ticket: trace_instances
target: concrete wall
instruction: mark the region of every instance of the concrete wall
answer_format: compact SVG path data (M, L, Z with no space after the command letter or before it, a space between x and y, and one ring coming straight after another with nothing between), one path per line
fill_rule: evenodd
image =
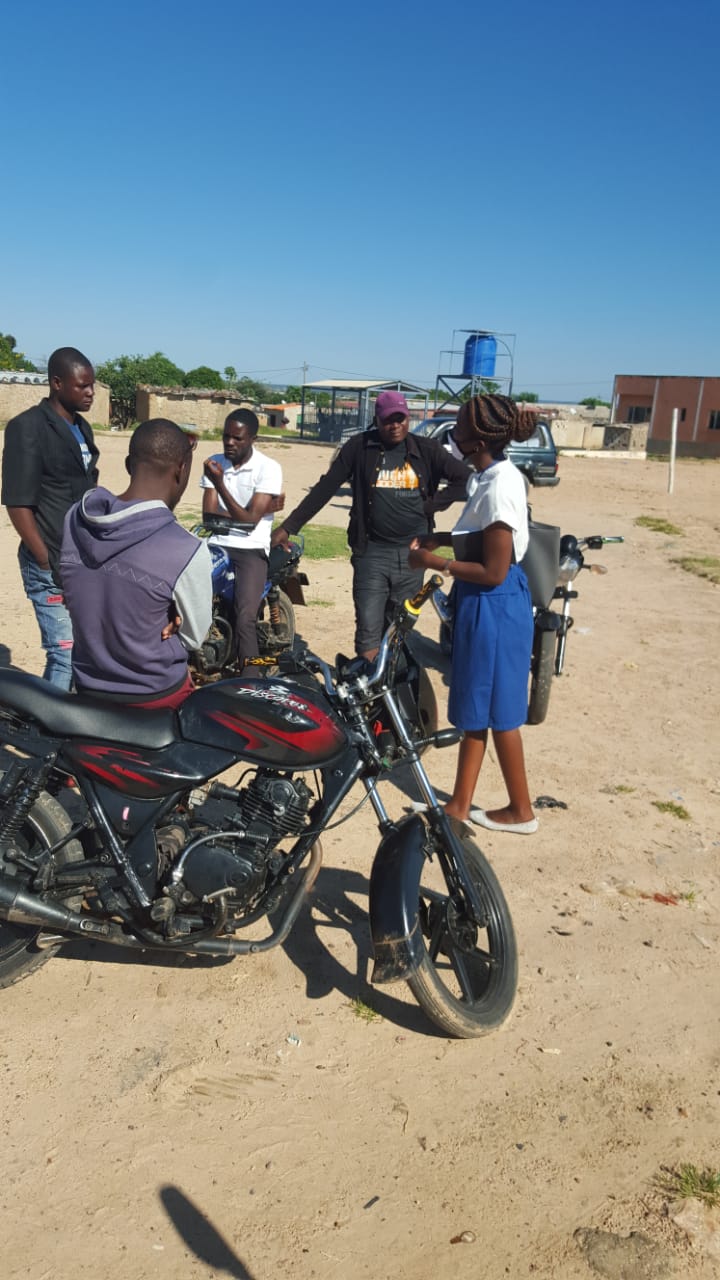
M196 425L200 433L221 430L228 415L233 409L244 407L250 408L257 412L252 404L231 393L215 392L201 392L191 389L174 389L139 386L136 392L136 420L141 422L162 416L178 423L192 423ZM265 425L266 414L258 413L261 425Z
M20 413L32 407L48 396L49 390L48 384L29 384L0 382L0 421L3 425ZM93 404L87 414L83 415L89 422L104 426L109 425L109 388L103 384L96 383Z
M589 423L578 418L566 419L557 418L551 425L552 433L558 449L608 450L644 451L647 445L648 425L626 426L615 425L611 427L604 423Z

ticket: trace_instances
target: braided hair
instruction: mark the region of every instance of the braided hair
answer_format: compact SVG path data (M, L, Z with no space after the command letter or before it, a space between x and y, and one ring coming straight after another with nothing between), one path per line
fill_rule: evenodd
M516 402L507 396L492 394L475 396L462 405L458 414L455 435L464 441L481 440L493 454L502 451L510 440L525 441L533 434L537 426L537 416L534 412L520 408Z

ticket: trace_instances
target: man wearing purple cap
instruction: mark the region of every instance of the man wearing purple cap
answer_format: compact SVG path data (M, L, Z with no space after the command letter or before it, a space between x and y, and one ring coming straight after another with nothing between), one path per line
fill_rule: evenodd
M433 440L409 433L409 410L404 396L396 391L382 391L376 398L374 423L368 430L352 436L341 448L330 467L272 536L273 545L286 542L290 534L296 534L349 480L353 494L347 538L352 552L356 653L370 660L376 656L387 623L398 603L419 591L424 572L408 568L409 541L432 531L434 512L463 499L470 470ZM436 499L441 481L448 483Z

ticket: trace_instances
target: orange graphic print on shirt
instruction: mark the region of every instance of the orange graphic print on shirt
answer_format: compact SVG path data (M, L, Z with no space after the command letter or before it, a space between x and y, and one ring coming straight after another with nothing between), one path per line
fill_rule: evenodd
M382 469L377 473L376 488L400 490L415 490L419 488L419 478L407 459L403 466L390 469Z

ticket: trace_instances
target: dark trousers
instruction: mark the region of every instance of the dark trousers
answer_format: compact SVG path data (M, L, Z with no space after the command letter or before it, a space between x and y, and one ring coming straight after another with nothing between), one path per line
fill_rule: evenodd
M398 604L417 593L423 583L423 569L415 570L408 568L408 546L368 542L365 552L354 552L352 556L353 573L353 594L356 623L355 644L356 654L363 654L379 647L384 632Z
M239 666L248 658L258 657L258 648L256 626L256 617L262 597L267 575L267 557L264 551L258 549L238 550L234 548L227 548L235 569L235 581L234 598L236 653Z

